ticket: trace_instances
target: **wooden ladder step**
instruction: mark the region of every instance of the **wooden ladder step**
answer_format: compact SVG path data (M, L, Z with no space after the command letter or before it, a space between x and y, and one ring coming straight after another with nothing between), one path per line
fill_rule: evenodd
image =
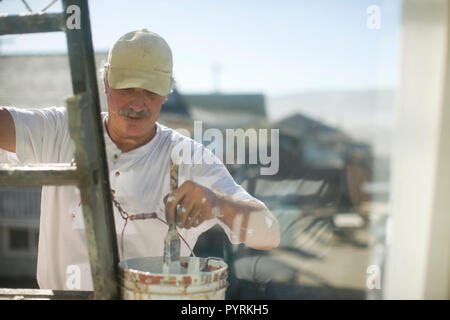
M30 186L53 185L63 186L64 185L77 185L80 178L75 165L58 163L53 163L49 164L29 165L20 166L7 164L0 164L0 186Z

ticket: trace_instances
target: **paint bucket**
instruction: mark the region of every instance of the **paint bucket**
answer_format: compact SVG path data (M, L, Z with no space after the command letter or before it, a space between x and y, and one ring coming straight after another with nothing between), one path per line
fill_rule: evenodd
M162 273L163 263L163 257L145 257L126 260L119 263L119 269L121 292L121 298L125 300L224 300L227 286L227 272L228 266L224 261L218 258L181 257L179 264L178 272L166 273Z

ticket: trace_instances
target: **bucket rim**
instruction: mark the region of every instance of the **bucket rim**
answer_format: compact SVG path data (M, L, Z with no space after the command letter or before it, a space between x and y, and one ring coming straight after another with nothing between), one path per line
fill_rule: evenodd
M192 258L205 260L206 264L204 265L209 265L209 261L213 261L221 263L222 265L221 267L208 271L200 271L196 273L172 273L154 272L141 270L134 268L126 267L126 263L134 260L147 259L162 259L162 256L147 256L145 257L141 257L133 258L121 261L118 265L121 273L130 273L134 275L151 276L163 277L165 278L169 277L178 279L182 279L188 276L213 276L216 274L220 274L228 271L228 266L226 262L222 258L218 257L180 257L181 260L188 260Z

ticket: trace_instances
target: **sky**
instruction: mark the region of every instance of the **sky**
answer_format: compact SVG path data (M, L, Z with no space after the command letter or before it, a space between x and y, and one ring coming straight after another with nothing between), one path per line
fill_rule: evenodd
M401 0L192 0L129 0L125 1L89 0L89 5L95 51L107 51L117 38L129 31L145 28L163 36L169 44L173 52L175 78L180 91L186 93L208 93L214 91L225 93L262 93L269 96L279 96L311 91L336 90L354 90L370 88L392 88L396 86L398 74L398 56L400 48L401 18ZM62 53L67 50L64 33L0 36L0 54ZM0 13L16 14L27 10L21 0L2 0L0 4ZM367 23L376 18L368 8L375 5L379 10L379 28L369 28ZM46 6L52 0L26 0L33 10L38 11ZM59 0L48 12L59 12L63 9Z

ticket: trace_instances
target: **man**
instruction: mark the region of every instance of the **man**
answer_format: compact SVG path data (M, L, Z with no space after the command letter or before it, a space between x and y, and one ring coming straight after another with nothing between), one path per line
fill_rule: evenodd
M192 249L200 234L216 224L221 225L232 243L243 243L254 249L271 249L279 244L279 223L262 202L252 197L234 181L222 163L202 145L157 122L162 107L172 87L172 55L169 46L162 37L145 29L125 34L111 47L104 73L104 91L107 97L108 113L102 113L102 119L112 193L123 209L132 214L155 212L159 218L168 222L176 222L179 231ZM58 290L71 289L92 290L92 284L79 193L75 187L49 187L43 187L42 196L37 279L40 287ZM14 108L0 108L0 148L14 154L20 162L37 163L70 162L73 158L73 149L70 138L65 108L50 108L26 111ZM156 219L129 221L124 233L124 258L148 256L162 256L167 225ZM192 145L192 154L198 152L211 161L184 163L179 164L179 187L170 194L169 167L174 148L180 144ZM119 236L124 227L124 221L115 208L116 230ZM190 249L181 242L181 255L190 255Z

